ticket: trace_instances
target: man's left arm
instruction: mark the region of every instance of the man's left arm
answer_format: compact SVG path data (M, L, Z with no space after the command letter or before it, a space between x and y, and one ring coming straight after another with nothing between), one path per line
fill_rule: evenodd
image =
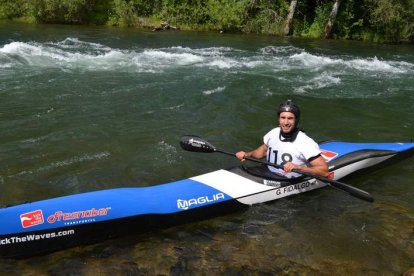
M310 166L302 165L297 165L290 162L289 162L284 165L284 169L287 173L288 172L292 171L293 169L318 175L325 177L328 177L329 173L328 167L326 162L324 158L320 155L310 161Z

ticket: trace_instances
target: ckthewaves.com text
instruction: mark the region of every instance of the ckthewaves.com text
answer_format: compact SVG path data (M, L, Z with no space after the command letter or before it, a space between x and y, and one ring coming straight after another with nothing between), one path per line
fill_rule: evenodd
M53 232L41 234L29 234L21 236L18 236L8 237L0 240L0 245L4 245L27 242L36 241L47 239L52 239L75 234L75 230L70 230L56 232Z

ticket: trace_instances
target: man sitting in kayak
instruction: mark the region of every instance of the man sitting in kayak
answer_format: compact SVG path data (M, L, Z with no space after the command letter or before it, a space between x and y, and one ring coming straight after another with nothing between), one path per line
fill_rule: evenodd
M274 128L264 136L264 143L256 149L250 152L240 151L236 153L237 158L243 161L247 157L252 157L260 160L266 156L268 162L282 165L284 170L269 166L269 170L275 173L290 178L297 177L301 175L291 171L294 169L326 177L330 174L325 160L322 156L318 144L297 127L300 119L300 111L298 106L291 100L287 100L279 105L278 112L279 127Z

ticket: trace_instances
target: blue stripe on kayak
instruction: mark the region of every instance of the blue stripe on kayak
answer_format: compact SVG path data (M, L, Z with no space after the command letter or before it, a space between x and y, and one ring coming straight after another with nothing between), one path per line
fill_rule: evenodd
M0 235L41 230L88 223L145 214L163 214L174 213L233 199L229 195L202 183L189 179L178 181L161 185L136 188L122 188L98 191L67 196L34 202L0 209L0 219L2 223L0 229Z
M414 143L356 143L344 142L335 141L331 142L320 143L320 149L327 150L338 153L338 156L333 159L335 159L350 153L363 150L383 150L388 151L403 152L414 148Z

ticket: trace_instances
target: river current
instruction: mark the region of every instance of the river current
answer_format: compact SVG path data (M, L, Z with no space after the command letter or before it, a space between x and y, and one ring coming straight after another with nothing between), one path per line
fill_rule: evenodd
M414 138L414 46L368 44L359 42L291 39L267 36L189 32L152 32L144 30L51 25L41 26L0 22L0 202L1 206L65 195L117 187L146 186L165 183L237 165L238 161L226 155L183 152L178 142L181 135L192 134L203 136L218 147L231 151L251 150L260 144L265 133L276 125L276 107L280 101L291 98L300 105L302 112L301 127L317 141L336 140L367 142L407 142ZM414 159L412 158L365 175L346 179L346 183L370 192L376 198L374 203L363 202L330 187L269 203L257 205L241 212L145 234L125 237L22 260L0 260L0 273L12 275L196 275L203 274L256 275L277 274L326 275L398 275L414 267Z

